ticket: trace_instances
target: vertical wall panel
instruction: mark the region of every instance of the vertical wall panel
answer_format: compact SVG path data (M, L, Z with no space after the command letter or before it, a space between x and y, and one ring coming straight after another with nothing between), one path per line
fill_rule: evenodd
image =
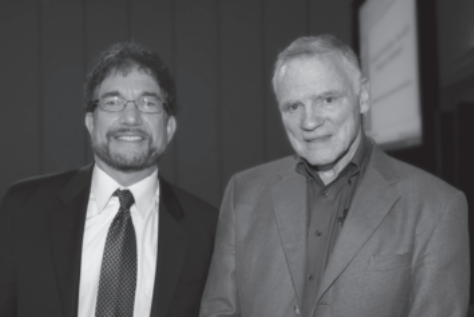
M437 30L438 34L439 68L442 72L449 70L452 64L469 52L472 52L474 45L474 1L458 0L436 0L437 6L437 13L438 25Z
M81 167L85 162L85 140L84 113L82 90L84 75L83 31L82 0L71 0L66 3L61 0L54 0L43 6L41 23L42 27L41 79L43 103L42 122L43 130L42 173L51 173Z
M217 205L220 200L219 191L220 167L218 163L219 149L217 141L218 130L217 125L219 115L217 101L217 27L216 0L175 0L176 14L176 76L181 108L177 139L177 165L177 184L208 201Z
M130 37L130 25L129 4L127 0L85 0L85 14L84 18L85 28L85 35L84 39L86 67L89 72L99 53L116 43L121 42L128 41ZM92 151L88 145L86 148L88 161L92 160ZM87 135L87 144L91 143Z
M160 165L160 172L173 182L212 203L218 206L224 188L231 175L243 169L293 153L283 128L271 86L271 76L277 53L297 37L309 33L333 33L346 42L350 39L350 0L333 1L297 0L291 2L282 0L253 0L230 1L208 0L70 0L66 2L59 0L2 0L0 6L0 37L3 43L0 61L3 73L1 87L5 105L0 121L2 152L0 159L3 168L0 183L0 195L15 179L73 168L92 160L88 134L83 127L82 88L84 76L99 53L114 43L133 39L157 51L170 67L177 81L178 101L182 110L178 113L178 132Z
M319 35L328 33L334 35L346 44L351 45L352 41L351 18L352 13L351 4L354 0L340 0L336 1L332 0L311 0L310 7L310 18L309 22L310 26L310 33L313 35Z
M255 165L263 163L264 159L264 131L263 127L265 108L263 95L270 85L263 82L262 45L262 5L260 1L250 0L220 2L220 59L220 105L222 109L222 120L219 124L221 130L223 179L221 183L221 193L232 174Z
M2 42L1 61L2 78L1 82L2 114L0 118L0 141L1 147L0 164L1 168L0 187L0 195L3 195L8 186L21 178L29 177L40 173L41 129L39 120L41 105L39 86L39 44L40 32L39 23L40 19L39 4L35 1L12 1L0 3L0 38Z
M130 32L129 28L131 23L129 13L129 5L127 0L85 0L86 12L85 19L86 27L85 25L86 33L85 35L87 60L87 66L91 67L98 54L109 47L113 44L119 42L127 41L130 36Z
M271 160L285 156L293 152L281 122L281 117L271 87L271 78L275 61L278 53L292 42L296 38L307 34L308 27L307 14L308 4L306 0L296 0L292 1L280 0L264 0L265 5L263 18L264 24L265 48L265 71L266 81L269 88L265 90L266 108L266 160Z
M173 46L174 24L173 18L174 16L172 0L154 1L156 0L133 0L129 14L131 15L131 38L139 43L143 44L157 52L168 67L174 73L174 50ZM167 179L172 182L176 182L176 138L169 145L164 156L161 160L159 166L160 173ZM180 123L178 119L178 127L180 127Z

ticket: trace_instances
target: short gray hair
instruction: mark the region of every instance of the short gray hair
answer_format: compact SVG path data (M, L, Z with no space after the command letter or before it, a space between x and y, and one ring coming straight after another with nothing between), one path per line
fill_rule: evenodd
M273 88L276 94L276 80L281 67L290 61L300 58L305 58L316 57L328 54L332 54L341 58L347 69L351 74L356 86L356 91L359 92L361 79L362 76L358 59L355 53L350 47L339 40L334 35L327 35L313 36L307 36L301 37L293 41L289 46L279 53L274 69L274 72L272 80Z

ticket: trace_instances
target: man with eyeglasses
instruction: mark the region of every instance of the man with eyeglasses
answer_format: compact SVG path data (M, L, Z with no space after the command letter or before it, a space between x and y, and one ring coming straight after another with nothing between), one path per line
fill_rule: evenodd
M149 316L197 316L212 251L217 217L216 209L194 196L170 184L159 176L157 164L176 131L176 98L173 80L168 69L156 53L133 43L116 44L101 54L96 64L85 80L86 127L91 137L95 163L77 170L25 180L14 184L5 195L0 208L0 317L23 316L136 317Z

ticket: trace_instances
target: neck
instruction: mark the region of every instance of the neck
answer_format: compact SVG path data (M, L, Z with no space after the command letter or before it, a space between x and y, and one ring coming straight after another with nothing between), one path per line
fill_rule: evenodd
M111 177L118 183L122 186L128 187L144 179L152 174L157 168L157 165L143 170L130 172L126 172L120 171L111 167L100 160L96 159L95 161L98 166L101 169Z
M321 179L326 186L335 180L343 169L347 166L354 156L361 142L362 137L360 130L359 132L347 151L337 160L335 164L331 165L328 167L323 167L319 169L318 174Z

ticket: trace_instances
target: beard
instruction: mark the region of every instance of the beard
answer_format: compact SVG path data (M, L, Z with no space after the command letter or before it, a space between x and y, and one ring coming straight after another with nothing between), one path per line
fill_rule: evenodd
M109 166L121 172L129 173L141 171L157 165L164 152L164 149L161 150L157 147L153 145L151 137L146 133L140 130L124 129L120 129L116 131L110 131L107 133L105 142L100 142L91 137L91 145L94 152L101 160ZM113 150L111 146L111 141L117 133L121 133L124 132L132 132L141 135L147 143L146 149L139 152L135 152L122 150Z

